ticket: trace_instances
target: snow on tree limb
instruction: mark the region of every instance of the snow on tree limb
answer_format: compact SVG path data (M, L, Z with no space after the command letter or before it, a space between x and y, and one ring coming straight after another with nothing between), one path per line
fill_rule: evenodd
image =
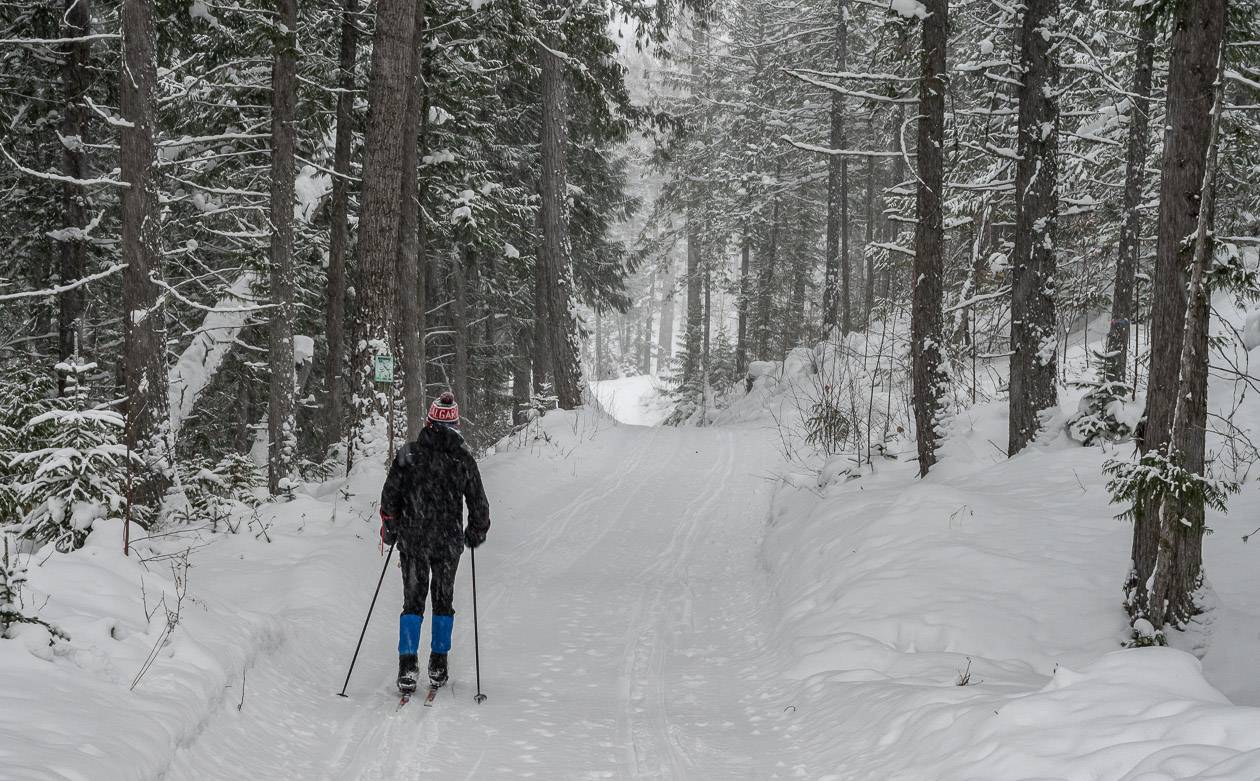
M25 174L43 179L80 186L93 186L100 185L124 188L130 187L128 183L113 179L81 179L30 169L17 162L6 149L0 146L0 152L16 169Z
M240 275L212 309L208 311L192 341L169 371L170 428L173 436L177 437L183 424L191 414L197 399L208 385L230 351L239 333L259 307L247 305L250 288L258 276L250 270Z
M127 264L115 264L105 270L82 278L73 282L46 289L7 294L0 294L0 302L26 298L37 298L50 297L76 289L97 280L102 279L127 268Z

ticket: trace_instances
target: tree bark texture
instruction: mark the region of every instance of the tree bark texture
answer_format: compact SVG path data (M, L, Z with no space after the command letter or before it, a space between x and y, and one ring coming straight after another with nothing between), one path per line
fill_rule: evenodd
M875 286L874 254L871 246L875 240L876 215L875 210L875 193L878 188L877 173L874 156L868 156L866 160L865 231L863 253L865 260L865 272L863 282L863 328L870 328ZM874 121L870 125L870 136L874 139Z
M467 418L475 417L475 407L469 391L470 363L470 337L467 286L469 272L474 262L474 250L466 244L451 254L450 282L452 293L451 326L454 350L451 389L462 407L461 416Z
M1156 31L1156 14L1148 7L1136 7L1131 12L1137 20L1137 37L1135 53L1135 65L1129 98L1131 103L1126 156L1126 175L1123 199L1123 216L1112 301L1112 310L1106 343L1107 356L1104 363L1104 375L1108 380L1123 381L1129 376L1127 372L1131 323L1136 315L1134 296L1136 275L1139 266L1141 218L1140 205L1146 179L1145 168L1149 150L1150 97L1152 80L1154 42Z
M771 218L765 249L761 254L758 281L756 355L758 359L765 359L769 353L771 324L773 313L775 278L775 265L777 261L779 224L781 211L780 206L781 199L775 194L772 201ZM781 171L776 170L776 182Z
M578 329L571 262L571 248L568 233L567 180L566 172L567 113L565 65L548 47L540 45L538 51L542 74L541 204L540 213L542 224L542 257L545 276L544 290L549 310L548 326L553 387L560 409L574 409L582 403L582 381L579 360ZM552 0L547 6L555 8L559 5Z
M91 79L90 63L91 41L76 41L66 44L61 54L62 62L61 78L64 104L60 133L65 139L61 145L61 175L76 179L90 179L88 150L90 113L84 99ZM58 295L58 357L63 361L80 350L76 340L80 332L86 299L86 288L80 287ZM84 238L64 238L60 243L60 277L63 285L84 277L87 268L88 244ZM64 227L83 229L89 222L88 194L84 187L66 181L62 186L62 216ZM65 0L63 33L65 37L76 38L88 35L91 27L90 0ZM64 377L59 373L59 384L64 385Z
M526 323L518 326L516 333L512 369L512 379L513 423L518 425L526 422L531 403L531 377L532 367L531 356L533 341L532 326Z
M352 374L355 393L351 415L352 427L351 456L369 418L387 411L378 403L373 384L372 355L388 351L395 320L396 267L400 226L404 147L415 140L405 138L405 119L412 94L410 78L415 17L415 0L379 0L373 41L372 72L369 88L369 109L365 140L357 280L357 312L352 331Z
M1022 84L1018 90L1017 162L1016 167L1016 226L1012 264L1012 311L1008 433L1008 455L1016 454L1035 438L1041 427L1041 412L1057 403L1055 278L1057 261L1055 242L1058 213L1058 66L1053 49L1059 10L1058 0L1026 0L1022 29L1021 64Z
M546 277L541 245L538 248L535 266L533 338L533 384L534 394L539 397L545 396L550 364L550 345L548 327L546 288Z
M900 231L898 222L892 219L893 207L889 197L890 193L886 192L881 198L882 235L885 243L892 244L896 242ZM887 252L885 264L880 274L878 297L887 302L890 298L892 277L896 260L891 252ZM901 129L905 122L905 107L899 104L893 122L894 131L889 134L889 151L899 152L901 148ZM904 155L898 154L892 158L892 169L889 189L899 187L905 180L906 161Z
M402 358L402 378L406 412L407 439L414 440L425 424L425 306L424 275L419 272L424 262L420 242L421 220L418 184L417 165L423 140L423 129L427 129L427 104L422 73L425 1L419 0L415 5L415 23L410 53L409 100L403 130L404 138L400 200L401 204L399 247L397 258L398 298L398 348Z
M1204 297L1187 313L1187 285L1199 251L1205 253L1199 263L1207 264L1206 235L1187 240L1197 231L1205 235L1211 224L1211 189L1207 174L1212 143L1212 114L1219 57L1225 33L1226 0L1180 0L1176 6L1173 25L1154 281L1152 287L1151 361L1143 436L1138 443L1143 453L1155 450L1174 451L1184 468L1202 475L1204 463L1207 300L1200 284L1195 293ZM1157 502L1139 501L1136 508L1132 554L1133 566L1128 585L1128 605L1135 616L1146 614L1158 629L1165 623L1180 624L1194 611L1190 599L1201 577L1202 506L1159 507ZM1162 566L1153 594L1147 593L1147 585Z
M703 272L703 305L702 328L701 375L703 387L707 389L709 383L711 363L712 325L713 320L712 307L712 275L710 269L706 267Z
M947 0L928 0L925 4L929 15L922 21L922 39L917 150L918 183L916 205L915 254L913 267L911 329L912 375L912 405L914 410L920 475L925 476L936 461L937 436L936 429L944 378L941 368L942 314L944 243L942 205L945 83L948 31Z
M604 366L605 358L603 324L604 319L600 307L594 308L594 323L595 327L594 338L595 357L594 372L594 380L608 379Z
M293 207L295 195L295 120L297 101L296 67L298 10L296 0L279 0L277 21L285 33L277 34L271 79L270 247L269 258L271 310L269 324L268 355L270 367L270 388L268 411L268 487L272 495L279 493L281 483L292 471L296 452L294 336L295 304L295 271L293 261Z
M126 392L126 445L149 465L135 480L135 501L155 508L169 479L172 456L167 439L169 420L167 384L165 313L159 303L157 280L161 279L159 185L156 179L156 96L157 74L153 7L144 0L123 0L121 12L123 57L120 78L120 111L127 124L119 129L121 180L127 184L121 199L121 257L127 265L122 280L124 319L124 384Z
M651 373L652 367L651 361L652 349L654 307L656 298L657 276L657 270L653 269L650 276L648 293L645 302L645 312L643 316L643 327L639 365L640 373L646 375Z
M828 158L828 171L823 308L823 326L826 333L839 324L843 333L848 333L851 327L848 244L848 167L847 156L831 154ZM833 92L831 96L829 145L833 149L844 149L847 143L845 122L846 102L844 93ZM843 72L847 71L847 42L848 0L837 0L835 35L836 71Z
M676 280L674 272L674 262L672 257L665 257L661 289L661 310L657 346L657 364L656 369L658 373L668 366L672 360L673 356Z
M746 225L741 242L741 254L737 311L736 372L741 375L748 366L748 326L751 297L751 238Z
M345 274L348 233L348 208L350 185L351 157L353 152L355 67L358 48L358 28L355 21L358 10L358 0L344 0L342 15L336 111L336 126L330 216L329 257L326 286L326 325L327 353L325 368L326 399L325 446L341 441L344 434L342 403L345 386L343 371L346 356L344 342L346 284Z
M688 210L686 230L686 278L687 292L684 349L683 383L689 383L695 379L700 367L703 316L701 256L699 229L692 210Z

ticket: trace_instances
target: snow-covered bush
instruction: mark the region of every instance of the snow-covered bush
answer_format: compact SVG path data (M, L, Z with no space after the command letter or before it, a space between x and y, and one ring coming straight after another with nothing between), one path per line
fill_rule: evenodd
M70 639L63 631L43 620L24 611L21 600L21 592L26 580L26 569L17 552L17 546L11 543L9 535L4 535L3 547L0 553L0 639L12 638L12 628L21 624L32 624L44 627L54 639Z
M230 453L213 466L206 458L191 461L181 480L187 502L171 514L172 520L185 523L208 522L212 531L218 531L221 523L234 532L236 528L231 521L234 514L258 507L261 502L257 491L263 484L262 474L253 459L246 454Z
M48 429L48 425L33 426L27 425L35 418L52 408L52 401L56 396L56 385L47 373L34 371L27 365L5 367L5 381L0 384L0 524L14 523L22 517L18 496L18 485L26 469L9 466L17 455L35 449Z
M20 520L14 529L15 535L41 543L52 541L61 552L79 548L97 520L122 518L127 509L127 461L132 458L135 466L143 467L138 457L128 452L122 440L125 423L122 415L109 408L90 405L84 375L96 368L94 363L80 363L75 359L57 365L57 370L65 375L65 394L27 422L23 428L25 450L13 454L8 460L8 468L17 480L15 499ZM146 526L148 513L134 506L132 521Z
M1124 382L1100 379L1096 380L1071 383L1075 387L1088 390L1080 401L1077 413L1067 420L1068 434L1075 440L1087 446L1093 445L1100 440L1115 442L1131 437L1136 426L1135 415L1141 414L1130 402L1133 387Z
M842 451L849 440L855 424L851 416L851 408L843 402L842 396L834 393L829 386L813 404L805 418L806 442L820 452L829 455L834 455Z

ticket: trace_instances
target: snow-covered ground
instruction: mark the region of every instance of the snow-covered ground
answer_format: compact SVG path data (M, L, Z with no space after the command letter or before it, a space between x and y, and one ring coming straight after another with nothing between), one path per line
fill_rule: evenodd
M1131 527L1113 519L1099 468L1109 452L1078 446L1056 430L1014 460L1004 457L1005 404L985 402L951 417L940 464L922 481L912 461L875 456L873 467L784 461L788 373L765 378L725 424L697 428L647 428L658 402L646 377L598 384L600 410L549 414L482 462L495 525L478 558L484 703L475 705L468 559L459 573L453 683L429 710L416 703L397 713L393 685L400 576L392 565L346 699L336 697L381 566L375 509L384 456L365 457L352 478L299 488L295 501L265 506L234 535L193 530L139 541L130 560L104 527L79 552L32 561L27 599L73 638L50 648L44 630L28 628L0 646L0 779L483 778L821 779L1166 781L1170 779L1260 780L1260 567L1242 537L1260 522L1260 486L1252 478L1205 543L1213 607L1175 649L1120 650L1128 631L1119 601Z
M661 381L650 375L638 375L590 383L592 390L599 405L619 422L629 425L652 426L660 425L669 415L672 410L672 402L664 395Z
M813 758L810 777L904 779L1238 779L1260 779L1260 708L1231 705L1221 689L1241 703L1257 706L1255 677L1260 628L1252 612L1260 601L1260 568L1239 558L1253 552L1239 540L1260 513L1260 494L1255 485L1235 501L1231 516L1211 518L1218 533L1208 540L1207 571L1225 605L1203 618L1230 630L1207 637L1206 677L1192 654L1165 648L1120 650L1128 632L1119 589L1127 566L1131 526L1115 520L1099 471L1107 453L1053 437L1011 460L993 443L1006 440L1005 404L981 406L952 421L942 459L927 479L919 481L915 464L883 460L849 480L822 486L815 475L799 475L777 496L766 547L781 622L776 631L789 664L783 689L800 721L787 730L797 754ZM1177 639L1192 646L1205 641L1201 630Z
M18 642L0 643L0 777L111 779L366 778L772 778L787 765L768 725L783 709L757 685L781 666L768 646L767 575L757 562L777 459L766 429L699 430L619 426L599 413L553 413L543 420L546 439L525 438L483 463L494 526L477 558L484 704L475 705L468 557L457 580L457 622L451 686L430 710L415 703L395 713L396 629L401 600L398 571L391 567L346 700L336 697L382 563L375 538L380 469L364 470L346 486L337 481L268 512L270 544L245 533L203 538L210 544L194 552L188 594L171 641L133 692L127 687L159 633L139 611L139 568L114 552L115 544L99 531L88 548L35 570L59 583L43 614L72 632L71 651L39 659ZM51 584L33 577L32 594ZM146 575L151 600L160 588Z

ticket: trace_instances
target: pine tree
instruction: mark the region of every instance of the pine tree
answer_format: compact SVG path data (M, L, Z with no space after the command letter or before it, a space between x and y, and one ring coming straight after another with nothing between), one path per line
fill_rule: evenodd
M97 366L74 357L56 367L64 377L64 398L49 409L29 419L24 428L40 434L27 450L13 454L7 467L17 475L16 501L22 516L11 532L16 536L40 543L53 543L58 550L67 551L80 547L96 522L121 520L129 510L129 469L143 468L140 458L122 441L126 424L122 415L111 408L91 405L85 379ZM144 527L152 515L143 511L133 514L131 519Z

